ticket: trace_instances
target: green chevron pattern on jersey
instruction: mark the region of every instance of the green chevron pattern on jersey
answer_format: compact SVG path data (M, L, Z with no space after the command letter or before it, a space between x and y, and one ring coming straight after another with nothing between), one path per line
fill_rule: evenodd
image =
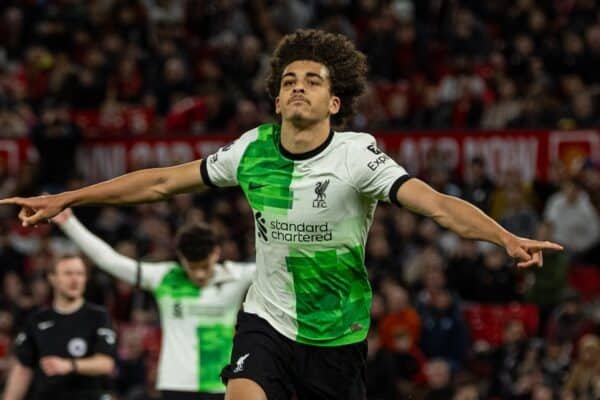
M199 391L204 392L211 392L224 391L225 387L220 378L221 369L230 362L234 333L235 329L231 326L227 326L220 324L210 326L201 326L197 327L198 343L202 343L199 347Z
M180 299L194 297L199 297L201 289L195 285L188 279L186 274L182 267L179 265L176 267L171 269L163 278L160 284L156 287L155 292L156 297L159 298L165 296L175 299Z
M290 189L294 168L294 162L286 159L281 156L277 148L279 141L279 126L267 124L259 127L257 140L249 144L241 159L237 172L238 181L250 204L255 210L264 211L267 206L272 213L285 215L292 207L293 201L293 194Z
M363 260L364 250L362 246L357 246L346 252L335 250L316 251L312 257L297 251L285 258L288 269L293 275L298 327L298 340L308 344L322 344L324 340L331 339L326 346L349 344L362 339L365 330L370 325L369 314L371 299L371 290ZM312 342L307 338L314 338L319 340Z

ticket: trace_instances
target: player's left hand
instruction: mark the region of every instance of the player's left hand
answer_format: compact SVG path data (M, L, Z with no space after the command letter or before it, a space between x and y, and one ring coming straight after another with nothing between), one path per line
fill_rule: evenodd
M558 251L562 251L564 246L548 241L539 241L513 236L505 242L505 249L509 256L517 260L517 267L522 268L527 268L533 266L543 267L543 250Z
M73 369L72 361L69 359L53 356L45 356L40 361L40 366L44 373L48 376L65 375L71 373Z

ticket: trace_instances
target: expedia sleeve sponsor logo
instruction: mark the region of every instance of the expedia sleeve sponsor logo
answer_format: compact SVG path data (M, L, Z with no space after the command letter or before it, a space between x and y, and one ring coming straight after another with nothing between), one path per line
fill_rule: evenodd
M236 142L232 142L218 149L217 152L209 156L209 161L212 165L213 164L217 162L219 158L218 153L221 152L225 152L229 150L233 145Z
M371 152L376 155L378 155L382 153L374 144L370 144L372 145L367 146L367 149Z
M367 163L367 167L373 171L377 170L380 166L386 163L391 158L387 155L382 153L381 155Z

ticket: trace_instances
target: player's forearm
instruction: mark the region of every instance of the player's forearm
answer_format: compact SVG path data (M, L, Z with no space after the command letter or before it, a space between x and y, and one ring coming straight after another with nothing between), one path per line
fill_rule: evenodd
M160 201L176 193L177 188L172 183L172 177L169 173L169 168L154 168L150 169L141 170L120 176L110 180L76 190L63 193L61 197L63 196L64 208L79 205L102 204L131 204Z
M96 354L96 355L88 357L75 360L76 370L72 372L82 375L94 376L99 375L109 375L113 372L114 366L114 362L113 358L103 354Z
M476 207L469 203L453 196L443 195L443 199L440 203L440 213L431 216L442 226L456 233L464 238L471 239L488 241L504 247L513 235Z
M21 400L24 398L33 376L32 370L17 362L12 369L9 375L3 399L6 400Z
M112 247L88 230L75 216L71 216L65 221L58 224L62 231L95 263L103 270L131 284L135 284L137 271L137 262L116 252Z

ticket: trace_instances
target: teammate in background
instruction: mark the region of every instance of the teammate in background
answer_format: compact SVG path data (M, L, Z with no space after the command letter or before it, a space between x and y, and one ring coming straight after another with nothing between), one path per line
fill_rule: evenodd
M137 171L96 185L52 196L5 199L0 203L21 205L20 218L24 225L34 225L54 216L66 207L87 204L127 204L162 200L176 194L208 187L241 186L253 210L255 219L257 272L248 292L238 323L231 363L221 374L227 385L226 400L287 400L294 391L299 399L365 399L364 371L371 291L364 263L364 247L377 201L388 201L432 218L441 225L466 238L489 241L505 248L509 256L517 258L519 268L542 265L542 250L562 250L560 245L517 237L504 229L474 206L460 199L439 193L420 180L409 176L403 168L376 147L375 139L369 134L331 130L353 115L353 105L365 88L366 59L345 36L312 30L300 30L283 38L271 58L271 73L267 83L280 124L267 124L251 130L206 159L171 167Z
M83 295L86 285L86 267L80 256L64 255L54 264L48 274L48 278L53 289L54 299L51 307L33 313L28 319L24 329L15 340L15 351L17 360L9 375L3 400L22 400L33 382L32 393L34 400L97 400L109 397L104 384L107 376L112 373L114 366L116 336L105 308L85 302Z
M159 306L162 330L162 338L157 387L162 393L162 400L221 400L226 389L219 376L221 369L230 361L234 329L237 315L255 269L255 265L229 262L218 264L220 250L212 231L207 225L191 225L182 227L177 234L175 246L178 260L158 263L139 262L118 253L106 243L92 233L67 209L52 219L72 241L94 262L103 270L122 280L152 292Z

